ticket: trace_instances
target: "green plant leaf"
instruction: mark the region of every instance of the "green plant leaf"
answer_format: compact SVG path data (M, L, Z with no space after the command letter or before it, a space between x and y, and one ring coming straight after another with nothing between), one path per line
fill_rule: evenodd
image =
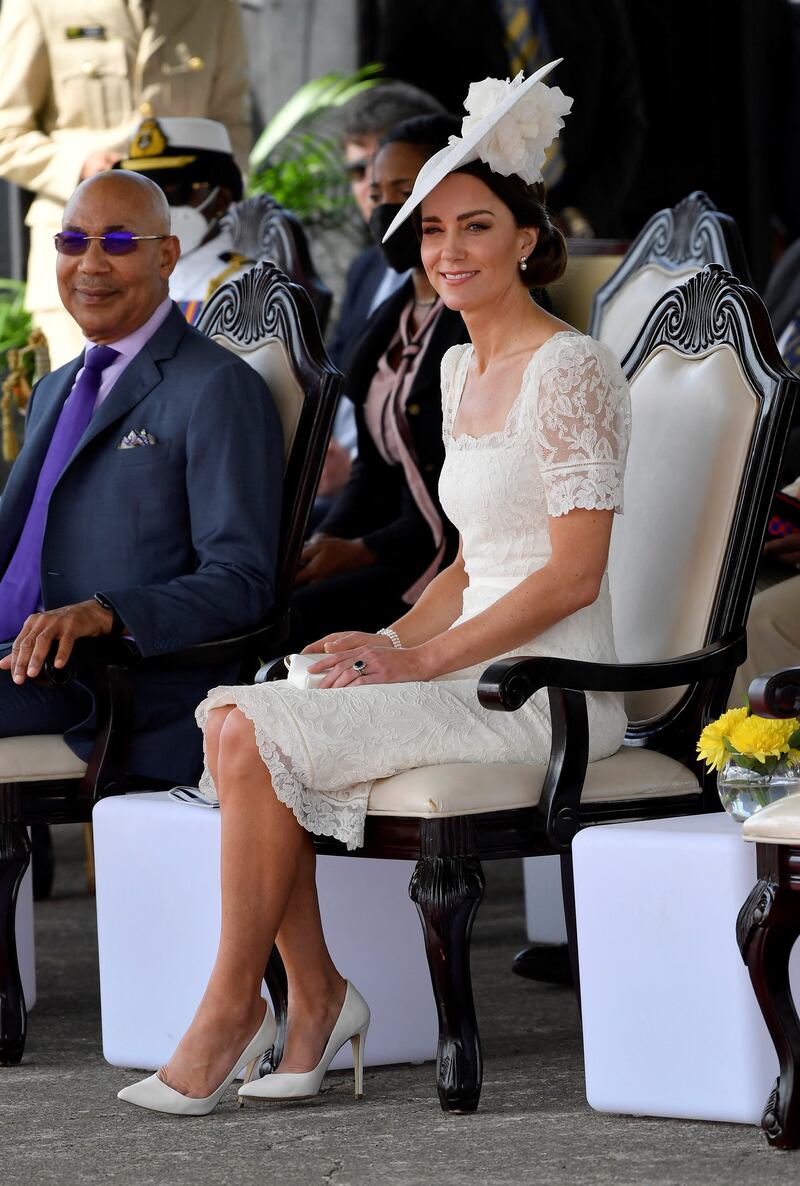
M376 80L371 76L383 68L378 64L371 64L350 75L336 71L308 81L299 89L269 121L258 138L250 153L249 164L252 172L261 169L277 146L302 123L311 121L325 111L341 105L358 92L374 85Z
M791 749L800 749L800 727L789 736L788 744Z

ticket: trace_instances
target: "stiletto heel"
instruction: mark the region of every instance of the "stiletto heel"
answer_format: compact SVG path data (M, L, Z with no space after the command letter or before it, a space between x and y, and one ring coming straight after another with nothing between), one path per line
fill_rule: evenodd
M260 1062L263 1057L263 1054L259 1054L249 1062L246 1068L243 1080L243 1085L248 1084L251 1080L256 1067ZM244 1097L238 1095L238 1105L240 1108L244 1107Z
M358 1033L352 1036L351 1041L353 1057L355 1078L355 1099L363 1099L363 1073L364 1051L368 1024Z
M118 1099L149 1110L176 1115L206 1115L211 1112L240 1070L246 1066L250 1075L256 1064L275 1042L276 1023L269 1005L259 1028L220 1086L207 1097L197 1098L183 1095L165 1083L156 1075L150 1076L121 1090L118 1094Z
M317 1095L329 1066L338 1051L348 1040L352 1042L356 1082L356 1098L363 1097L363 1060L365 1039L370 1020L370 1011L366 1002L351 983L347 981L346 993L341 1010L319 1062L312 1071L301 1073L273 1073L239 1088L239 1098L270 1101L307 1099Z

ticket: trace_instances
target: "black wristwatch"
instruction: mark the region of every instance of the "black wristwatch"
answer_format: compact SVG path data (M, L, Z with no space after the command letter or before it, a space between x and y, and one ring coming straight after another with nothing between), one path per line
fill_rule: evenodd
M125 630L124 624L114 606L104 594L97 592L93 595L93 599L103 608L110 612L113 618L112 627L109 635L114 638L122 636Z

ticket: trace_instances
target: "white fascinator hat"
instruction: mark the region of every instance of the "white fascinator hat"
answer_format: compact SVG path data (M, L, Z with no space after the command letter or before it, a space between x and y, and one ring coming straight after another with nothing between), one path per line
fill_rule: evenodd
M483 160L494 172L507 176L515 173L528 184L540 183L547 150L564 126L563 116L570 112L573 100L556 87L549 87L542 81L563 59L559 58L542 67L526 79L521 72L511 81L490 78L471 84L465 103L467 115L463 118L461 136L451 136L449 144L425 163L417 176L411 194L400 209L383 237L384 243L423 200L448 174L475 160Z

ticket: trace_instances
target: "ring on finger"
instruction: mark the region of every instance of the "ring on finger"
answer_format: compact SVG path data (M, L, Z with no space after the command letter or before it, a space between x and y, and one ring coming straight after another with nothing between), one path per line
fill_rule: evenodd
M363 676L366 672L366 665L365 661L361 659L357 659L352 663L352 668L355 672L357 677Z

